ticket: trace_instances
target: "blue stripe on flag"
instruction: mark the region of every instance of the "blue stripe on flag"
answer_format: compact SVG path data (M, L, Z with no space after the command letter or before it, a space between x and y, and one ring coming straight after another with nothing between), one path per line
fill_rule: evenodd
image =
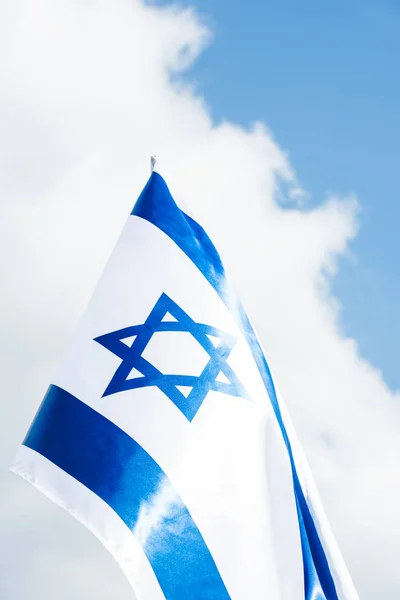
M163 178L154 171L136 203L131 214L147 220L161 230L172 239L191 260L213 287L236 318L248 342L267 390L287 448L291 463L299 521L299 527L302 543L305 589L305 600L338 600L336 589L325 553L301 486L296 469L290 443L281 414L271 374L257 337L244 310L229 289L222 262L216 249L204 230L198 223L178 208Z
M167 600L230 600L229 595L207 546L186 507L164 472L145 450L125 432L103 416L75 397L59 387L51 385L23 444L39 453L87 487L110 506L133 532L141 545L152 567ZM145 529L149 520L153 527Z

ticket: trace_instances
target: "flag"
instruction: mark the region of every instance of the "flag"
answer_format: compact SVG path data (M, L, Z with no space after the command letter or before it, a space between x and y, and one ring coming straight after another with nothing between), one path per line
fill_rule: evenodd
M17 455L12 469L73 515L98 537L122 568L139 600L357 600L357 595L321 507L309 469L274 384L266 359L247 315L229 286L220 256L201 225L176 204L162 175L156 167L135 205L74 338Z

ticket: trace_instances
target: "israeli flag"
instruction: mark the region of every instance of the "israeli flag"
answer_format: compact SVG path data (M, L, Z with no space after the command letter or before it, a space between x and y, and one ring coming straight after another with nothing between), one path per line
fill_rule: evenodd
M305 460L271 377L270 370L249 320L229 286L218 253L201 225L177 206L162 175L155 169L136 203L60 369L53 380L13 465L13 470L78 519L98 537L120 565L139 600L356 600L357 595L323 513Z

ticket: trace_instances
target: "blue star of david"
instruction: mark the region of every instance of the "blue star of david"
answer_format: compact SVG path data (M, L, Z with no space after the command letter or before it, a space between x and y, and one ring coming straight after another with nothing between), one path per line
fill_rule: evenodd
M121 329L93 339L122 360L104 393L103 397L123 391L150 386L157 386L177 407L190 422L194 418L209 391L216 391L236 397L248 398L246 391L230 366L226 362L237 341L235 337L217 328L196 322L166 294L162 294L144 323ZM142 356L147 345L154 334L165 332L189 332L208 354L210 358L200 376L172 374L164 374ZM180 386L192 388L189 394L185 395L179 390ZM133 368L142 375L135 378L128 378ZM122 340L135 337L130 346ZM218 344L214 345L209 336L219 339ZM164 320L167 314L171 315L175 320ZM221 373L224 381L219 380Z

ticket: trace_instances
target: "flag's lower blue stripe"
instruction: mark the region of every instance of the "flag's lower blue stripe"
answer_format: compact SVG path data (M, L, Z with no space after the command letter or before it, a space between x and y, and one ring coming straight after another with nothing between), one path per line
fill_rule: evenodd
M40 409L23 443L42 455L88 488L108 504L134 533L139 531L143 514L151 512L161 494L166 493L172 501L158 504L164 509L157 523L141 545L152 567L167 600L229 600L229 595L207 546L186 507L161 468L141 446L117 426L72 395L57 386L50 386ZM136 535L139 541L144 536Z
M271 374L262 350L246 313L230 292L228 286L223 265L216 249L202 227L178 208L163 178L154 171L147 184L135 205L132 214L145 219L156 226L172 239L191 260L213 287L227 306L237 318L238 323L246 337L267 390L288 451L292 467L294 488L299 516L299 527L302 542L305 590L305 600L338 600L336 589L325 552L309 509L297 474L292 451L280 410Z

